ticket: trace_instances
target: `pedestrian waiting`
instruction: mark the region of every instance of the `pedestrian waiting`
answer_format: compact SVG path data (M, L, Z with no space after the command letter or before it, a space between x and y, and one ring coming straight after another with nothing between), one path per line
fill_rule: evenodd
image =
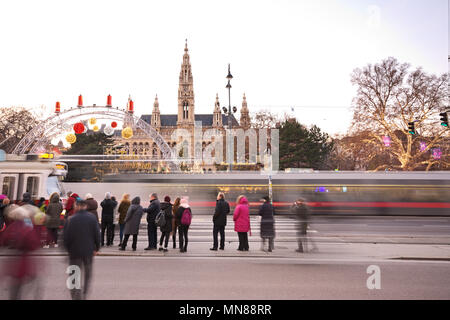
M101 245L104 246L105 242L105 230L106 232L106 245L110 247L113 243L113 230L114 214L114 210L117 205L117 202L111 199L111 193L106 191L105 198L101 203L102 210L101 223Z
M143 208L140 204L140 197L134 197L129 207L125 219L124 217L124 222L125 226L123 231L125 235L120 248L118 249L124 251L126 248L129 237L132 235L133 237L132 248L135 252L137 248L137 239L139 231L139 228L142 216L144 212Z
M168 243L172 230L172 221L173 217L172 210L172 205L169 200L171 200L169 196L165 196L164 201L165 202L161 202L160 207L161 211L160 212L160 217L163 221L159 221L160 230L161 230L160 246L159 251L167 252ZM164 248L162 247L164 241ZM161 218L164 217L164 219Z
M191 223L192 217L192 211L189 205L188 201L188 197L183 197L180 201L180 206L176 213L176 218L179 230L179 242L180 252L187 252L188 240L188 233L189 227Z
M262 198L263 203L259 210L259 214L261 217L260 230L262 241L262 245L261 250L265 252L265 241L268 240L268 252L272 252L274 248L274 240L275 236L274 223L274 209L269 197L267 196Z
M219 249L224 251L225 243L225 227L227 223L227 216L230 212L230 208L228 203L225 199L224 193L220 192L217 197L216 203L215 212L213 216L213 247L209 250L217 251L218 247L218 235L220 232L220 245Z
M143 210L147 213L146 221L147 219L148 247L144 250L157 250L157 227L155 221L156 217L160 210L160 202L156 193L152 193L150 196L150 203L149 207Z
M119 223L119 240L120 238L119 248L122 244L124 234L125 220L128 210L131 204L130 199L130 195L126 193L127 194L123 194L118 210L119 214L118 225Z
M180 206L181 197L177 197L174 202L172 210L173 215L172 222L172 233L173 249L176 249L176 235L178 231L179 226L177 220L175 216L177 211Z
M238 233L239 243L238 251L249 251L248 234L249 230L251 232L250 224L249 209L249 205L248 201L246 197L240 194L236 201L236 205L235 210L233 215L233 219L235 224L235 231Z

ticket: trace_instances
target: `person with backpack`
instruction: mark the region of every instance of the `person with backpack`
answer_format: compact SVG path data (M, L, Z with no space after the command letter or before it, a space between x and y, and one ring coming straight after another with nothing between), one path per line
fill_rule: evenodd
M132 248L135 252L137 248L137 237L139 232L139 228L142 216L144 212L142 207L140 204L140 197L137 196L132 200L131 205L127 206L129 207L125 218L124 219L124 225L125 223L124 232L125 235L119 250L125 251L129 237L133 234L133 239Z
M238 234L239 240L239 244L238 251L249 251L248 234L247 234L250 230L249 204L245 196L241 195L237 198L235 210L233 215L233 219L235 223L235 230Z
M230 208L228 203L225 199L224 195L221 191L217 197L215 211L213 218L213 246L210 250L214 251L218 251L218 233L220 233L220 250L224 250L225 242L225 227L227 223L227 216L230 212Z
M259 210L259 214L261 217L260 231L262 240L262 245L261 250L265 252L265 240L268 239L268 252L272 252L274 248L274 240L275 236L274 223L274 209L272 205L268 196L264 196L262 201L264 201Z
M176 237L177 231L179 226L175 217L177 211L180 205L181 198L179 197L177 197L174 202L172 210L173 215L172 224L172 233L173 249L176 249Z
M167 252L169 250L167 249L171 231L172 233L172 221L173 217L172 210L172 205L169 200L171 200L169 196L165 196L164 201L160 205L161 210L156 219L157 224L160 228L161 232L160 245L159 251ZM162 247L164 240L164 248Z
M186 252L188 243L188 230L191 223L192 217L192 212L188 202L188 197L183 197L180 202L180 206L176 213L176 219L179 226L179 242L180 252Z
M148 245L149 246L143 250L157 250L157 227L155 223L156 216L160 211L160 203L156 193L152 193L150 196L150 204L148 208L143 211L147 213L146 221L147 220Z

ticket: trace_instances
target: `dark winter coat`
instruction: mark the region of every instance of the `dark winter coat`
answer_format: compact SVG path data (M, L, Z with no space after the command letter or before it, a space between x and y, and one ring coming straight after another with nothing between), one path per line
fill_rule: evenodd
M155 219L160 210L160 201L157 199L155 199L150 201L150 204L148 208L143 211L147 213L146 221L147 220L148 225L155 225Z
M291 208L291 212L295 214L296 215L297 223L297 230L300 235L306 235L307 231L308 224L309 218L309 210L307 206L303 204L301 205L294 204Z
M139 232L139 228L142 216L144 212L142 207L140 204L140 197L136 197L132 200L131 204L128 209L126 216L124 220L125 224L124 230L124 234L137 235Z
M50 199L46 212L46 220L45 224L47 228L58 228L60 225L60 215L63 210L63 207L60 201L60 198L58 194L54 194Z
M100 231L98 222L92 214L84 210L82 210L75 213L67 222L64 229L64 245L71 259L88 257L92 257L94 252L100 250Z
M213 222L215 226L226 226L227 222L227 216L230 212L230 208L228 202L223 199L218 199L220 200L216 200L216 203L215 212L213 216Z
M119 224L125 224L125 219L129 208L131 204L131 202L126 200L122 200L120 204L118 209L119 215Z
M261 217L261 224L260 229L262 239L263 238L271 238L275 237L274 222L274 210L272 204L269 202L264 202L260 208L259 210L259 214Z
M117 201L115 201L111 199L105 199L101 202L102 212L102 223L113 223L114 221L114 210L117 205Z
M97 221L99 221L97 209L98 209L98 203L95 199L91 198L87 199L86 198L87 208L86 210L91 213L96 217Z
M172 204L171 204L167 202L162 202L160 205L160 209L165 212L165 225L160 228L161 232L171 232L172 230L172 221L173 217L172 210Z

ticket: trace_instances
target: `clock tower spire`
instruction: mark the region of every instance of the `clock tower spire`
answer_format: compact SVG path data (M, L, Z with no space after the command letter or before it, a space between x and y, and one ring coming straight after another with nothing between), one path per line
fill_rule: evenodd
M187 38L186 40L184 52L179 79L178 100L178 115L177 124L188 124L193 125L195 117L194 116L194 102L193 79L189 53L188 55Z

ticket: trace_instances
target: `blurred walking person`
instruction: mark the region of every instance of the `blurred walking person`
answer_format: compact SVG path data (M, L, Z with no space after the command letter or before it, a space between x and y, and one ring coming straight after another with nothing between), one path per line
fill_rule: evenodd
M242 251L249 251L248 234L249 230L251 233L250 224L249 209L249 205L248 201L246 197L241 195L237 198L236 205L234 212L233 218L235 225L235 230L238 234L239 240L239 246L237 250Z
M113 210L113 220L111 234L111 241L110 239L111 245L112 245L114 241L115 235L115 229L116 225L118 222L118 203L115 196L111 196L111 198L115 203L116 201L116 205Z
M63 212L63 207L60 201L60 197L58 193L54 192L50 197L49 203L46 212L46 220L45 224L47 229L47 245L54 247L58 247L58 231L60 224L60 217L62 210Z
M12 300L17 300L21 298L22 290L24 285L33 282L36 284L35 299L39 298L38 270L41 269L36 265L37 261L35 257L30 254L40 248L40 240L33 227L31 216L35 213L29 205L20 206L12 205L7 208L8 213L6 215L11 222L7 228L2 232L1 245L6 246L18 252L6 258L5 266L2 269L2 274L10 278L10 285L9 298Z
M294 203L291 208L291 212L295 214L297 221L297 226L298 248L296 251L302 253L308 251L308 247L307 243L310 242L312 246L312 251L317 251L317 247L312 240L308 239L307 234L308 224L310 219L309 216L309 210L305 200L299 197Z
M106 232L106 245L110 247L113 243L113 228L114 214L114 210L117 205L117 202L111 199L111 193L106 191L105 198L101 203L102 210L101 223L101 245L104 246L105 242L104 243L105 230Z
M260 229L262 241L262 246L261 250L265 252L265 244L266 238L268 241L268 252L272 252L274 248L274 240L275 236L274 223L274 214L275 214L273 206L270 201L270 197L266 196L262 200L264 201L259 210L259 215L261 216L261 220Z
M93 197L91 193L87 193L85 196L85 198L87 205L87 211L91 213L96 217L97 221L99 221L98 213L97 208L98 210L98 203Z
M172 222L172 233L173 249L177 248L176 247L176 235L178 231L178 227L179 227L177 220L175 216L178 209L180 205L181 198L179 197L177 197L174 202L172 210L173 215Z
M9 206L10 202L9 198L5 195L1 194L3 195L0 195L0 232L4 231L6 228L6 217L5 212L7 207Z
M164 201L165 202L161 202L160 206L161 212L164 212L164 225L160 226L161 233L160 242L160 246L159 251L162 251L166 252L169 250L167 249L171 231L172 233L172 221L173 217L172 210L172 205L169 200L171 200L169 196L165 196ZM163 242L164 244L164 249L163 246Z
M157 227L155 221L156 216L160 210L160 201L159 201L156 193L152 193L150 196L150 204L148 208L143 211L147 213L146 221L147 219L148 247L144 250L157 250Z
M224 251L225 241L225 227L227 223L227 216L230 212L230 208L228 203L225 199L224 193L220 192L217 197L216 203L215 212L213 216L213 247L209 250L217 251L218 247L218 235L220 232L220 245L219 249Z
M75 213L67 222L64 229L64 244L69 256L69 266L77 266L81 272L80 277L81 275L80 283L82 283L82 287L78 288L70 288L72 300L77 300L86 299L89 289L90 282L92 274L92 270L93 258L100 249L100 231L98 222L93 215L86 210L87 205L85 200L79 199L75 204Z
M129 208L131 204L130 199L130 195L128 194L124 194L118 208L119 216L118 222L119 226L119 237L120 241L119 246L123 245L122 244L124 232L125 223L125 219Z
M176 213L175 217L177 221L179 233L179 244L180 252L187 252L188 238L188 233L189 227L191 223L192 217L192 211L189 205L187 197L183 197L180 201L180 205Z
M138 236L141 219L144 212L143 208L140 204L140 197L135 197L132 201L130 205L128 205L128 210L126 215L124 219L124 224L125 224L123 232L124 232L125 236L119 249L125 251L129 237L132 235L133 237L132 248L135 252L137 248L137 236ZM123 210L123 205L122 208Z

